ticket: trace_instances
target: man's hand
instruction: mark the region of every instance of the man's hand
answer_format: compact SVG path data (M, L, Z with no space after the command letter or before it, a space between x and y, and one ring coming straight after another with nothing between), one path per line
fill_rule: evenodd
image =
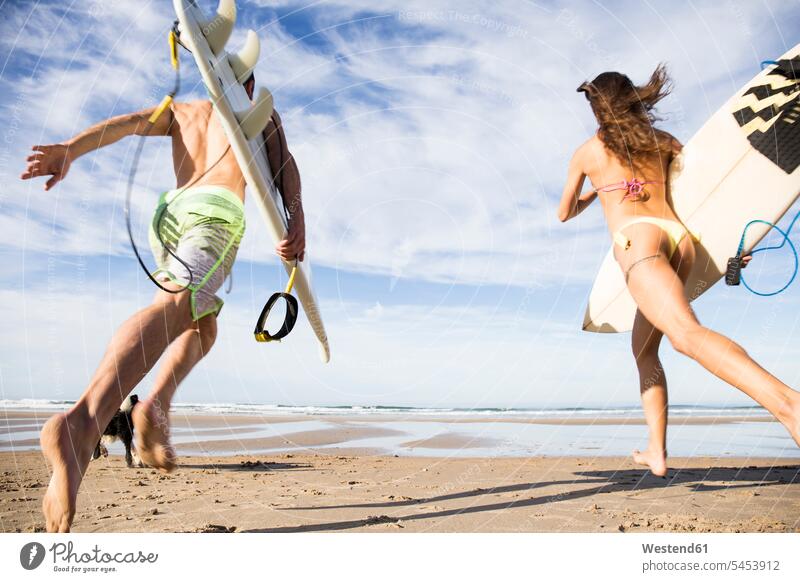
M302 262L304 258L305 244L305 227L302 215L294 215L290 221L287 236L276 245L276 251L280 258L287 262L297 259Z
M32 147L33 153L27 159L27 167L20 177L24 180L42 176L52 176L45 184L44 189L49 190L66 177L72 161L69 152L69 148L63 144L53 144L51 145L36 145Z
M111 118L94 125L64 143L47 145L38 145L31 147L34 153L27 158L27 167L20 179L27 179L43 176L51 176L44 186L47 191L66 177L72 161L87 153L114 143L129 135L146 135L169 136L172 129L173 115L161 115L152 125L148 120L157 108L153 107L148 109Z

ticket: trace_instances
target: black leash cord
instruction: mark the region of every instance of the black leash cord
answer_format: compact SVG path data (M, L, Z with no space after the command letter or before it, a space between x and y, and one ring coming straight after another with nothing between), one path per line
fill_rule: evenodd
M145 140L150 135L157 118L148 122L146 130L141 136L132 163L127 185L125 206L124 210L127 230L131 247L140 266L150 280L162 291L172 294L178 294L189 289L194 284L194 274L189 265L174 252L163 240L160 228L162 219L168 208L168 203L165 203L158 216L154 230L158 241L167 252L171 256L185 268L189 275L189 282L178 290L166 288L154 277L146 265L138 250L133 236L130 213L130 209L133 186ZM199 181L218 165L229 151L231 147L229 143L222 154L213 164L181 190L175 197L176 198ZM180 90L180 69L177 65L177 58L175 59L175 84L173 90L167 95L171 102ZM176 20L172 30L176 41L178 37ZM170 127L174 121L174 114L170 108L171 119Z
M160 227L163 217L167 210L169 203L165 203L164 207L160 211L154 230L158 241L167 252L186 269L189 275L189 282L178 290L166 288L150 272L139 252L133 237L130 214L130 206L134 181L145 139L149 136L152 125L149 125L148 129L141 137L134 157L132 169L129 178L126 196L125 210L126 224L131 246L139 264L149 279L161 290L174 295L188 290L194 283L194 274L189 265L172 250L163 240ZM230 149L229 144L220 157L205 171L181 190L173 200L195 184L221 162Z

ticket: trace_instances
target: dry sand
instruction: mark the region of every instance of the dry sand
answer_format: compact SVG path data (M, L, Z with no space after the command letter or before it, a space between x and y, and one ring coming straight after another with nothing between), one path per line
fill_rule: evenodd
M498 458L458 459L370 456L368 450L354 456L352 449L343 457L334 453L182 458L180 468L168 477L149 469L127 469L121 457L102 458L90 464L79 498L74 532L249 532L342 531L425 532L739 532L800 532L800 465L782 460L675 458L669 479L654 478L625 458ZM0 454L0 530L5 532L41 530L40 504L49 477L42 455L36 451Z

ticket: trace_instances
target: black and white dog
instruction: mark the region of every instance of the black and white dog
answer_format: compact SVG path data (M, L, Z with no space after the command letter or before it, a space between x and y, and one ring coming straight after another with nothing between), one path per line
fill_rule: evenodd
M138 455L133 444L133 432L134 428L132 418L132 412L139 400L137 395L132 395L127 398L123 402L120 408L114 415L104 431L102 436L96 447L92 457L93 461L101 456L108 456L108 451L105 445L109 444L118 440L122 441L125 447L125 456L127 467L145 467Z

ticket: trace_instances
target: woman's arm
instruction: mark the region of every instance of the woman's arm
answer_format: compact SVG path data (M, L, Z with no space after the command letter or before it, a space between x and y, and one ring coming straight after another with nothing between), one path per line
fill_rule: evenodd
M561 201L559 206L558 215L560 221L564 222L576 216L592 203L597 196L597 192L593 190L581 195L581 192L586 176L582 169L583 165L581 161L580 150L578 150L571 160L569 165L567 181L563 192Z

